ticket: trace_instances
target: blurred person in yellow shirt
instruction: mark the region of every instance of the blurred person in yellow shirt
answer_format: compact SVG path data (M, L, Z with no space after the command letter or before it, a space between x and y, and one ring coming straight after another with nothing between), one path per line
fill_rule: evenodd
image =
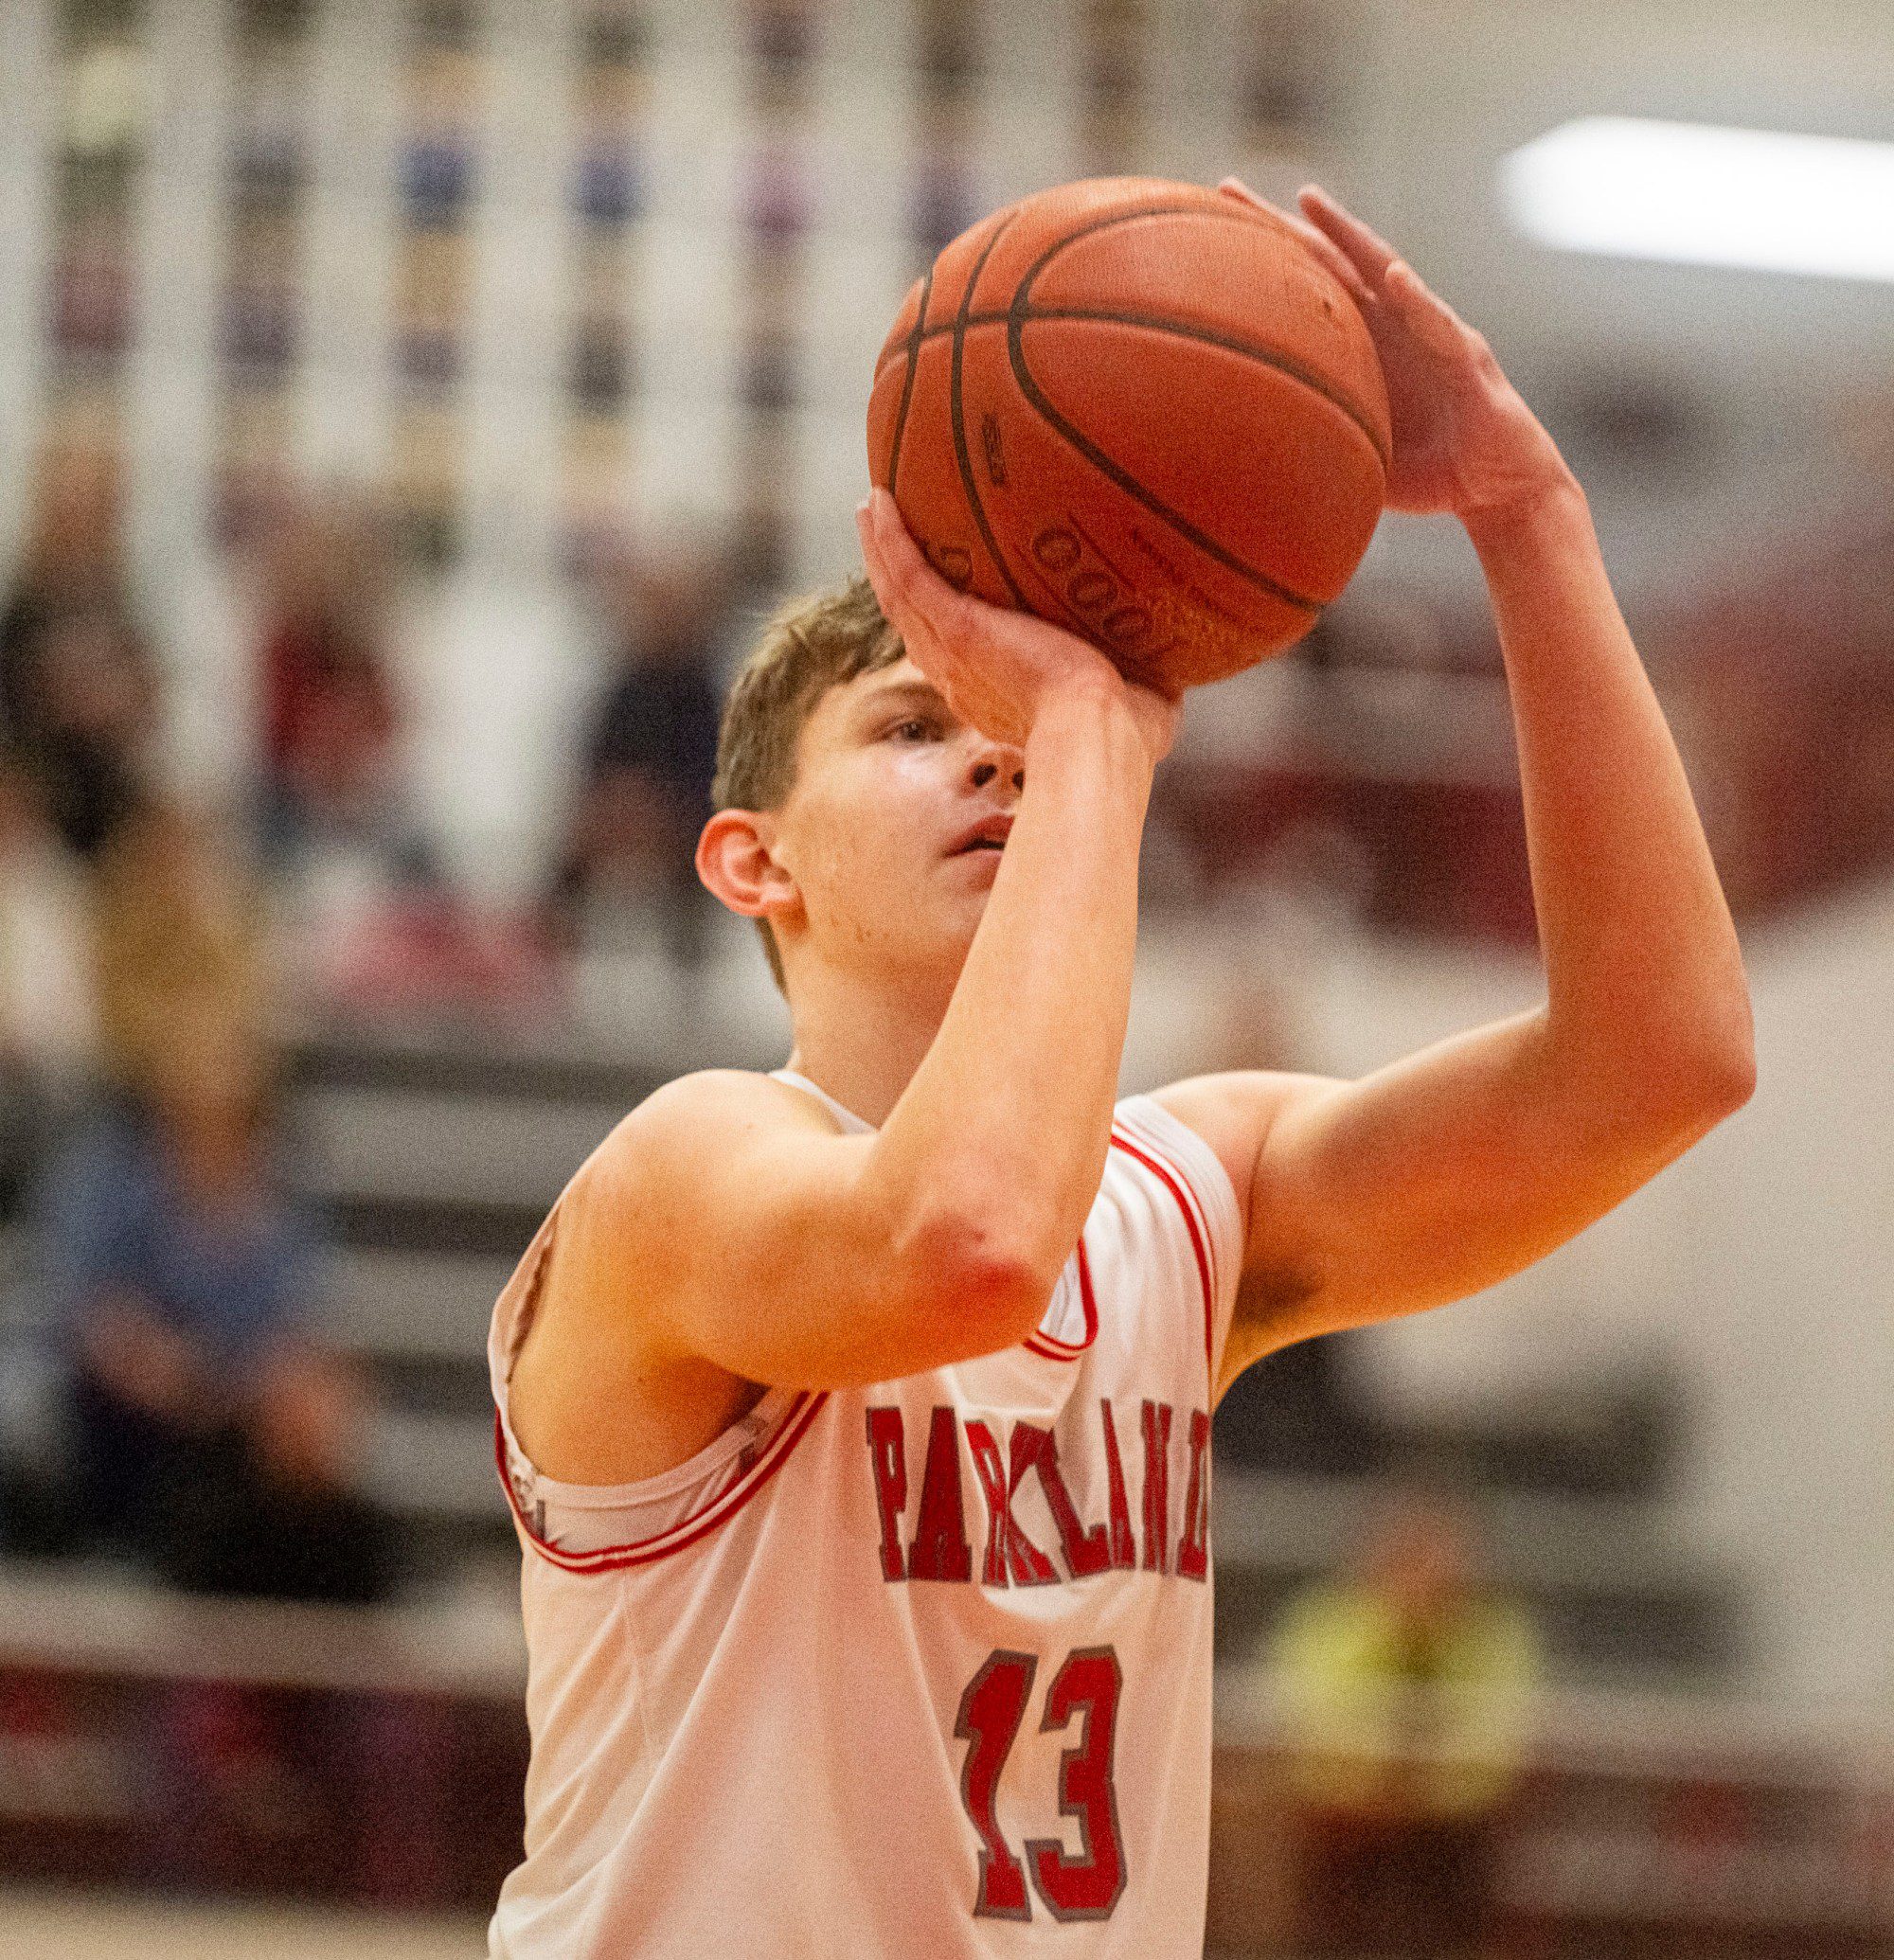
M1472 1954L1492 1950L1497 1826L1520 1782L1532 1701L1540 1675L1540 1644L1527 1613L1480 1582L1466 1512L1443 1496L1403 1494L1383 1517L1353 1577L1313 1587L1292 1601L1275 1633L1274 1656L1297 1824L1301 1938L1308 1951L1413 1955Z

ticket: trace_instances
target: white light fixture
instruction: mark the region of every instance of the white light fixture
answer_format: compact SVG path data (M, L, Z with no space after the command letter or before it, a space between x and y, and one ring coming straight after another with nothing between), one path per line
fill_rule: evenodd
M1501 164L1502 193L1510 216L1527 234L1559 248L1625 257L1867 280L1894 281L1894 144L1601 116L1566 122L1511 153Z

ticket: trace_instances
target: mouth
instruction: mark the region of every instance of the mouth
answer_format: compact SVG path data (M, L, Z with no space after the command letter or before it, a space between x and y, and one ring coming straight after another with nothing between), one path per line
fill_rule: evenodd
M969 855L977 852L1001 853L1014 820L1010 816L1000 815L989 818L964 834L949 852L950 856Z

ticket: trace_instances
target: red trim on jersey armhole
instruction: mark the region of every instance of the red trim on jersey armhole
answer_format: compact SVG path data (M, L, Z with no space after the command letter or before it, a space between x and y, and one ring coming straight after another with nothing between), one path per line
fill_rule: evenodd
M1099 1332L1099 1313L1082 1234L1076 1250L1085 1331L1083 1342L1074 1345L1036 1329L1023 1344L1027 1350L1043 1357L1062 1361L1074 1361L1091 1346Z
M541 1537L528 1521L508 1473L504 1425L496 1409L494 1428L496 1467L510 1508L527 1541L537 1552L561 1570L583 1574L616 1571L649 1563L688 1548L726 1522L749 1502L785 1463L829 1398L827 1392L798 1394L779 1426L747 1471L701 1511L690 1514L664 1531L641 1541L582 1552L567 1552Z
M1198 1269L1204 1298L1206 1363L1214 1363L1215 1292L1212 1277L1206 1224L1200 1223L1200 1206L1195 1193L1182 1170L1154 1154L1149 1147L1138 1144L1116 1128L1112 1134L1111 1143L1152 1170L1170 1190L1184 1218Z

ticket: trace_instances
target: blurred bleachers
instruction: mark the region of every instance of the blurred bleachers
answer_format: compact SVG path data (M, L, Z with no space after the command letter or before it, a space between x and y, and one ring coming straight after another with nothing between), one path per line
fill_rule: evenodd
M501 1052L492 1042L356 1032L297 1044L287 1116L302 1181L326 1210L337 1247L323 1327L374 1383L369 1485L404 1525L410 1563L398 1599L375 1609L188 1599L101 1564L0 1563L0 1868L42 1881L100 1873L227 1896L282 1892L403 1908L478 1910L514 1856L524 1750L515 1543L494 1477L482 1343L491 1295L574 1164L651 1084L702 1056L550 1041ZM1878 1957L1885 1900L1878 1851L1888 1815L1876 1734L1746 1702L1749 1625L1742 1575L1720 1569L1678 1524L1675 1477L1693 1442L1679 1383L1636 1371L1538 1406L1499 1404L1460 1421L1413 1420L1349 1389L1347 1356L1323 1403L1260 1367L1225 1400L1218 1449L1219 1725L1210 1951L1264 1951L1283 1936L1293 1849L1282 1826L1285 1748L1263 1639L1288 1596L1349 1562L1395 1478L1420 1468L1473 1496L1490 1579L1531 1612L1546 1644L1550 1677L1504 1843L1502 1912L1515 1940L1712 1940L1720 1960L1806 1951L1834 1960ZM0 1358L16 1356L34 1318L31 1246L17 1217L0 1228ZM153 1830L140 1792L160 1788L173 1823Z
M572 1170L630 1106L703 1056L652 1054L643 1064L570 1046L507 1053L488 1044L331 1038L295 1050L286 1123L302 1184L333 1232L332 1280L320 1321L327 1339L364 1365L375 1394L365 1485L403 1523L412 1592L451 1590L474 1573L509 1589L515 1543L491 1456L492 1412L484 1350L488 1314L501 1283ZM1296 1363L1279 1357L1234 1389L1221 1416L1217 1523L1220 1653L1239 1660L1253 1648L1290 1592L1345 1560L1388 1480L1422 1466L1479 1495L1496 1575L1536 1611L1563 1680L1710 1689L1730 1680L1744 1649L1741 1586L1678 1542L1667 1506L1672 1470L1689 1442L1675 1384L1635 1371L1541 1410L1499 1410L1457 1426L1406 1423L1347 1397L1313 1410L1276 1387ZM17 1219L1 1238L9 1341L16 1352L33 1332L36 1297L27 1233Z

